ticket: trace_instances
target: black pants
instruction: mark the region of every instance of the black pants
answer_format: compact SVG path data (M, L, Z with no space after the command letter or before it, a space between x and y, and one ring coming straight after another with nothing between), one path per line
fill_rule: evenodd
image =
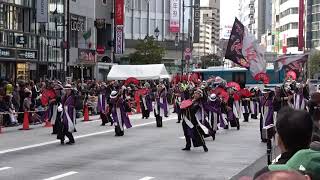
M149 118L150 114L150 111L146 109L142 108L142 118Z
M244 122L249 122L249 113L243 113L244 118Z
M69 142L74 143L75 141L72 133L68 132L69 131L65 128L59 133L58 134L58 139L59 139L63 142L65 140L65 136L68 137L69 141Z

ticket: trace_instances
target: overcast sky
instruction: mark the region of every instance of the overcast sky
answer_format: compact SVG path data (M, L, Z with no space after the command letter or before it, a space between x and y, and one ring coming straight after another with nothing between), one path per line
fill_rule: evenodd
M230 25L232 26L234 22L235 17L239 15L238 14L239 10L238 11L239 5L239 1L237 0L220 0L221 4L221 12L220 16L221 18L220 23L221 21L221 27L224 27L226 25Z

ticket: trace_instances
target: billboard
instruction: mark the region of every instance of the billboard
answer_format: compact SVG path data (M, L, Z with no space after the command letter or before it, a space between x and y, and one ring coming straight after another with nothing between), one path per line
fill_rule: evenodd
M170 20L169 31L174 33L178 33L180 30L180 20L179 22L180 16L180 4L179 0L170 0Z
M37 22L40 23L48 23L48 0L37 0L37 9L36 14Z
M118 0L114 2L116 3L115 6L115 53L118 54L123 54L124 48L123 43L124 45L124 0Z
M199 43L200 35L200 15L201 17L200 12L200 0L195 0L194 5L194 43Z

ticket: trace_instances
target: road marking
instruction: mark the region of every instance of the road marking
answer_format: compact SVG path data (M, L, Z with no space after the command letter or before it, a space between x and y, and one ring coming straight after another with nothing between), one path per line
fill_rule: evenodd
M12 152L16 152L19 151L33 148L40 147L57 143L60 143L60 140L53 140L55 141L50 141L37 144L30 145L21 147L4 150L0 151L0 154L4 154ZM112 132L114 132L114 129L110 129L112 130L109 130L93 133L76 136L73 138L78 139L80 139L88 137L100 135L105 134ZM151 122L135 125L131 128L134 128L146 126L157 123L154 121L152 122ZM164 120L162 121L164 122L174 120L177 118L169 118Z
M150 180L155 178L153 177L151 177L147 176L138 180Z
M60 179L64 177L73 175L78 173L79 172L71 171L60 175L54 176L43 180L53 180Z
M13 167L2 167L1 166L0 171L11 169Z
M185 136L181 136L183 137L179 137L179 139L185 139Z

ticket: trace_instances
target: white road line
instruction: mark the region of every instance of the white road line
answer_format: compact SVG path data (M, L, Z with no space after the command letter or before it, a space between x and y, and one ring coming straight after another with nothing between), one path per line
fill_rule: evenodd
M150 180L155 178L153 177L151 177L147 176L138 180Z
M0 171L11 169L13 167L2 167L1 166Z
M55 141L50 141L37 144L30 145L21 147L4 150L0 151L0 154L4 154L12 152L15 152L28 149L45 146L48 145L58 143L61 141L57 140L53 140ZM79 139L88 137L100 135L105 134L112 132L114 132L114 129L110 129L112 130L109 130L93 133L76 136L75 135L75 139ZM131 128L141 127L157 123L154 121L152 122L151 122L135 125ZM167 118L169 119L164 119L163 122L170 121L175 119L177 118Z
M185 139L185 136L181 136L183 137L179 137L179 139Z
M71 171L60 175L54 176L43 180L53 180L60 179L64 177L73 175L78 173L79 172Z

